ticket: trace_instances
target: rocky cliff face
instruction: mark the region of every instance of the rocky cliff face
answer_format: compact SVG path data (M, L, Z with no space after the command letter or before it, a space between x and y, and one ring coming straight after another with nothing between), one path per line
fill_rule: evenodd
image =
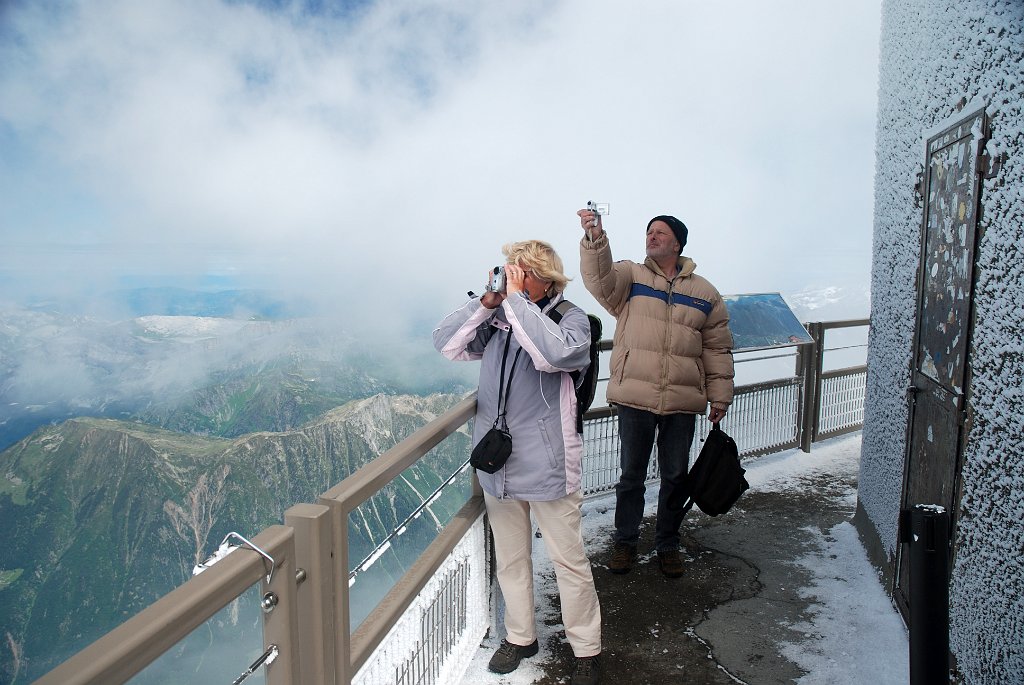
M0 683L28 682L189 578L193 565L208 556L231 530L247 536L282 520L284 510L297 502L314 502L320 494L452 406L459 398L450 394L423 397L378 395L346 404L292 431L251 433L232 439L175 433L139 423L81 417L39 430L0 454L0 646ZM354 513L350 521L351 559L360 560L468 457L469 436L462 432L449 439ZM447 493L432 506L433 516L420 516L410 537L428 541L465 499L464 491ZM401 565L419 552L410 550L380 561L386 573L399 574Z

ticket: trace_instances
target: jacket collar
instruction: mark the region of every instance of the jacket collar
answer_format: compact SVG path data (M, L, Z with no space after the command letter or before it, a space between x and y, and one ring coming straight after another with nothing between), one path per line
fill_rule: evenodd
M696 268L696 263L688 257L680 255L677 259L677 276L687 277L693 274ZM652 258L646 257L644 263L645 266L655 273L668 280L667 276Z
M546 312L554 307L565 298L562 293L556 293L555 295L548 297L542 298L537 304L541 311L546 313Z

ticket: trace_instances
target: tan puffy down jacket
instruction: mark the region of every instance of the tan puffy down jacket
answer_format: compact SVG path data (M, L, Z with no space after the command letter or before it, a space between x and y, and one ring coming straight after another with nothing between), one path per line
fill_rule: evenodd
M728 314L721 295L711 283L694 273L696 264L687 257L679 257L679 274L670 282L651 258L641 265L627 260L613 263L607 234L591 242L586 236L581 242L581 270L585 286L605 309L617 319L611 363L611 372L606 394L608 402L648 410L660 415L682 412L704 414L709 401L715 407L727 409L733 398L733 377L732 338L728 325Z

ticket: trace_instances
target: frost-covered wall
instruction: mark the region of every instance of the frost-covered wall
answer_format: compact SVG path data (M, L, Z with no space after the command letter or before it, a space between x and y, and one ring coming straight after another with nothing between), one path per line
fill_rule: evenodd
M906 399L914 325L921 214L914 201L914 178L924 160L924 132L952 116L959 101L986 102L993 135L986 148L990 154L1008 154L997 178L983 181L973 343L970 353L972 374L966 397L973 416L966 443L951 592L951 648L966 683L1024 683L1024 305L1024 77L1024 0L886 0L883 4L875 192L874 249L868 383L859 491L858 495L863 535L875 537L891 575L896 547L908 410Z

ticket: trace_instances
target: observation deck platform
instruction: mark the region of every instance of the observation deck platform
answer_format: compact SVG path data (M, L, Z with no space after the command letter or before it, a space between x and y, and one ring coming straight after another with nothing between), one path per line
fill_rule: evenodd
M637 566L627 575L614 575L607 571L613 526L614 494L599 496L584 503L584 530L602 608L603 628L602 683L652 684L687 683L734 685L738 683L908 683L907 637L902 621L871 566L850 522L855 509L860 443L860 432L818 443L810 454L795 450L764 456L745 464L751 487L729 514L712 518L695 509L684 520L682 545L686 571L682 578L670 579L661 575L652 546L657 485L649 486ZM537 538L534 550L540 655L523 661L515 673L499 676L485 668L503 633L500 616L461 681L463 685L568 684L573 657L561 624L553 568Z

